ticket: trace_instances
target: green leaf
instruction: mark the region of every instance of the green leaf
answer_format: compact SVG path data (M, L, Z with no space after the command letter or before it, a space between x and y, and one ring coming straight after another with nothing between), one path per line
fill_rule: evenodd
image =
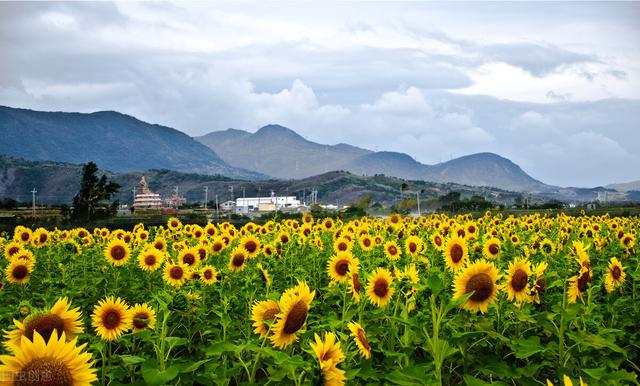
M466 385L469 386L485 386L487 385L506 386L506 384L501 382L486 382L470 375L464 375L463 377Z
M239 346L230 343L224 342L217 342L205 349L205 354L208 356L215 356L220 355L226 352L235 352L239 350Z
M537 336L532 336L526 339L518 339L512 347L514 351L516 358L521 359L525 359L539 352L542 352L544 349L540 342L540 338Z
M598 335L589 334L582 337L581 342L584 346L592 347L597 349L608 348L615 352L623 354L626 352L620 347L613 342L602 337Z
M437 273L436 272L432 272L429 276L427 283L428 288L430 289L433 294L437 296L444 288L444 284Z
M199 367L208 362L212 360L213 359L204 359L206 360L201 360L197 362L190 364L186 367L181 370L180 372L183 373L188 373L196 371Z
M130 355L122 355L118 356L120 357L125 365L134 365L142 363L146 361L146 358Z
M156 386L163 385L172 380L176 377L179 373L178 369L174 366L169 367L163 371L159 371L156 360L147 360L142 366L141 371L144 379L147 384L151 386Z

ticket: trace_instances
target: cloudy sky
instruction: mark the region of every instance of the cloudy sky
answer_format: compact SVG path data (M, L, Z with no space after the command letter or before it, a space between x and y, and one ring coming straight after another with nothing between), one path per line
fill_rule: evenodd
M471 153L489 151L508 157L536 179L563 186L592 186L640 179L640 3L343 3L248 3L0 3L0 105L46 110L81 111L117 110L150 122L168 125L194 136L231 127L252 131L272 122L288 126L310 140L331 144L343 142L367 148L405 152L424 163L435 163Z

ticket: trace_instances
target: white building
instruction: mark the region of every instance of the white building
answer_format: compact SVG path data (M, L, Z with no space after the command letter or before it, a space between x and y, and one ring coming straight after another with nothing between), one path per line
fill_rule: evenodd
M160 210L162 207L162 200L159 194L154 193L150 191L146 182L146 181L143 175L140 181L140 193L136 194L134 200L133 206L135 210L143 209L147 210L151 209L156 210Z
M226 201L220 204L220 210L225 211L234 211L236 205L235 201L229 200L230 201Z
M272 192L270 197L259 197L237 198L235 202L235 209L236 213L247 213L253 211L263 211L286 210L298 209L301 205L300 201L294 196L277 196Z

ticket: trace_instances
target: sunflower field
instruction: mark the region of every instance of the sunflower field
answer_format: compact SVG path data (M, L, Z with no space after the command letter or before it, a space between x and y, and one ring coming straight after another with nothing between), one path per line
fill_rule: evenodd
M268 385L537 385L637 385L640 372L640 258L637 241L640 218L530 215L518 217L487 213L478 219L469 215L451 216L363 218L346 222L329 218L274 221L235 227L229 223L193 225L171 217L164 227L136 226L132 231L100 229L49 230L20 227L0 238L2 248L0 288L0 385Z

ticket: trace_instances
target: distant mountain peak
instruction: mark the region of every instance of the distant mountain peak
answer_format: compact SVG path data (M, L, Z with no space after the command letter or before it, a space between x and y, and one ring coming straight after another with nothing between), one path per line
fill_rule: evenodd
M285 135L297 138L304 138L293 130L283 126L276 124L270 124L260 128L255 134L259 136L266 135Z

